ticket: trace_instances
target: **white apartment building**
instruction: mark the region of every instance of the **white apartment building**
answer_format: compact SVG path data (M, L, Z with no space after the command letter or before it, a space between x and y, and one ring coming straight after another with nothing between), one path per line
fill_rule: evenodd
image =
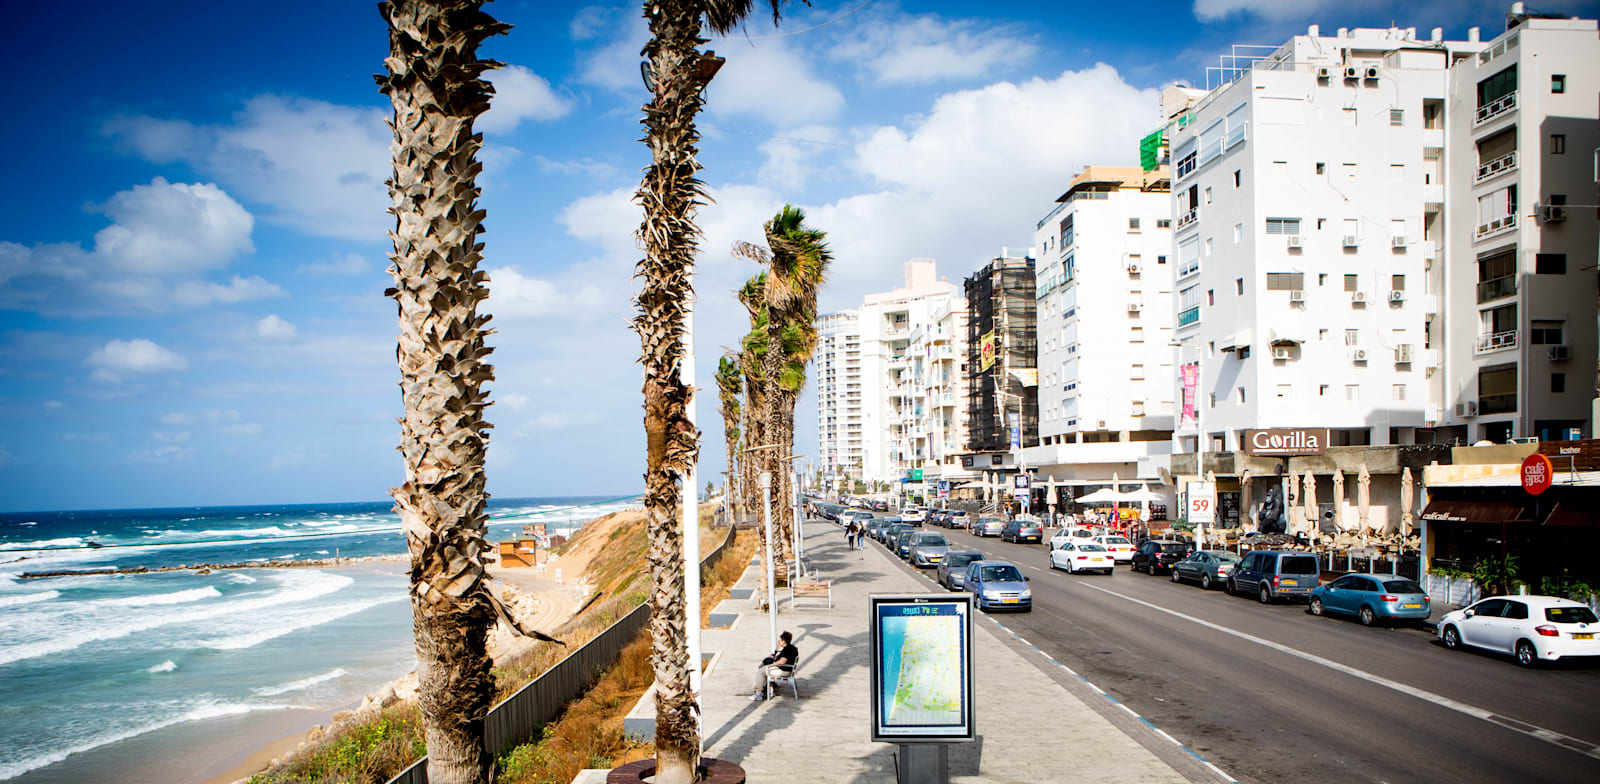
M862 401L862 478L869 483L884 482L918 495L933 488L933 472L960 473L958 454L965 442L964 391L961 369L965 359L966 309L960 287L937 278L934 259L912 259L905 263L905 287L867 296L857 312L861 339ZM921 471L922 481L906 484L900 480L913 478Z
M1600 144L1597 103L1600 92L1600 41L1595 20L1529 17L1514 7L1506 31L1451 68L1444 120L1445 221L1441 229L1446 251L1432 272L1444 300L1443 320L1433 323L1432 342L1442 350L1435 399L1443 402L1441 437L1471 443L1484 438L1499 443L1515 438L1568 439L1573 428L1587 433L1595 384L1595 311L1596 215L1595 204L1594 155Z
M820 315L816 324L819 334L818 344L813 357L813 376L818 399L818 457L816 464L822 472L825 486L836 492L849 489L862 475L864 448L862 394L861 335L856 311Z
M1159 482L1169 460L1174 422L1173 309L1172 208L1168 168L1090 166L1074 178L1056 207L1036 225L1039 443L1025 450L1025 459L1039 482L1052 482L1078 497L1117 478L1125 482Z
M1444 120L1450 95L1448 67L1456 60L1475 56L1482 43L1416 39L1415 29L1353 29L1325 38L1313 26L1173 117L1168 129L1173 169L1177 363L1199 365L1195 420L1179 423L1180 452L1195 452L1200 422L1209 438L1202 451L1238 452L1245 429L1274 427L1329 428L1331 446L1415 444L1418 429L1438 425L1440 412L1428 395L1438 355L1431 350L1428 327L1441 305L1428 271L1440 262Z

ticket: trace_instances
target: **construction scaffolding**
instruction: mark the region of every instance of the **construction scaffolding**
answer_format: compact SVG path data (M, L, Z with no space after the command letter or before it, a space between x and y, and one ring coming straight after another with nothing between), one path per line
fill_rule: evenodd
M1010 445L1008 419L1014 424L1019 412L1022 446L1038 443L1038 395L1035 259L1027 257L1000 257L993 260L963 283L968 306L968 359L966 367L969 423L968 451L979 452L1009 451Z

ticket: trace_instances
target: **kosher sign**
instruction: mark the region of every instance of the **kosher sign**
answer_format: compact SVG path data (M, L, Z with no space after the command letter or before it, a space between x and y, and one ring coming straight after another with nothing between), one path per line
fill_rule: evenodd
M1525 458L1521 465L1521 485L1530 495L1538 495L1549 489L1553 480L1553 465L1549 458L1542 454L1534 453Z
M1275 429L1245 430L1244 450L1247 455L1262 456L1288 456L1321 455L1326 453L1329 437L1329 428L1273 428Z
M872 741L897 743L970 741L975 738L972 654L972 595L966 593L949 595L926 594L880 595L869 596L869 624L871 648L872 712Z

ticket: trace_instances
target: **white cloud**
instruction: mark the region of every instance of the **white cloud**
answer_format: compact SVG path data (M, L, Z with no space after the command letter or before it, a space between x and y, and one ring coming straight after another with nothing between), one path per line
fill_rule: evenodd
M253 423L240 424L227 426L221 429L222 434L232 436L254 436L259 435L262 431L261 425Z
M153 431L151 434L153 440L160 442L181 444L190 441L192 437L192 432L186 431Z
M639 67L642 60L641 50L649 37L648 27L639 13L626 14L618 27L618 35L583 58L578 78L579 83L614 91L636 93L642 103L648 100ZM592 38L601 28L585 26L582 31Z
M172 292L172 298L175 303L190 307L199 307L217 304L232 304L247 301L287 296L286 292L280 287L256 276L246 278L235 275L227 285L208 281L186 281L177 285Z
M270 314L257 321L255 333L257 337L270 340L280 340L295 337L296 331L294 325L284 320L275 314Z
M120 192L96 210L111 217L115 223L95 234L95 253L109 263L127 272L157 276L197 272L222 266L236 256L253 250L250 237L254 221L251 215L216 185L171 183L158 176L151 183Z
M549 279L525 275L510 266L488 269L490 296L483 307L498 319L539 318L582 318L606 303L606 296L599 286L591 282L559 283Z
M513 130L525 119L544 121L563 117L572 110L572 102L556 93L547 80L525 67L513 65L488 72L485 77L494 87L495 93L490 102L490 109L476 121L475 128L486 133L507 133Z
M707 111L715 115L754 115L774 125L793 125L828 120L845 107L845 99L838 89L812 72L812 58L792 50L781 40L755 41L753 46L737 46L726 49L727 62L707 89Z
M192 424L195 420L194 416L186 413L174 412L162 416L160 422L165 425L172 426L178 426Z
M189 363L181 356L147 339L112 340L96 350L85 360L85 364L94 369L91 378L104 382L115 382L128 375L185 370Z
M811 162L815 159L833 151L829 144L836 143L839 137L837 130L826 126L811 125L782 131L776 136L763 142L759 148L766 157L758 175L758 180L784 190L800 190L815 172Z
M530 400L528 396L520 393L511 393L497 397L498 401L502 403L511 410L515 412L520 411L527 405Z
M608 26L614 24L622 9L589 6L581 9L575 14L569 25L569 33L572 39L581 41L592 39Z
M895 85L927 83L947 80L980 78L1007 67L1014 68L1038 54L1038 46L1014 29L1004 27L988 29L971 20L942 20L936 13L918 16L896 13L876 16L855 26L830 51L831 57L857 65L877 83Z
M64 409L64 404L56 400L47 400L44 404L45 409L48 411L58 411Z
M296 268L297 273L318 276L354 276L366 273L370 267L367 261L360 254L350 253L335 257L322 262L303 264Z
M150 450L140 450L129 453L128 458L134 462L165 464L184 462L192 458L196 450L192 447L185 447L172 444Z
M614 176L618 173L618 169L610 164L586 158L573 161L554 160L541 155L536 154L531 157L541 172L590 177L594 179L605 179Z

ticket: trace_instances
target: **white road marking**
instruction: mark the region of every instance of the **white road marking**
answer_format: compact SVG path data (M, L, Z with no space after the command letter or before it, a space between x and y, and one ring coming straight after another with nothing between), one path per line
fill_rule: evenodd
M1600 746L1550 730L1529 725L1530 729L1523 729L1499 718L1494 712L1454 700L1444 696L1348 666L1338 662L1260 637L1232 629L1219 624L1191 617L1170 609L1114 591L1085 583L1079 583L1085 587L1106 593L1189 622L1251 642L1414 697L1567 749L1577 751L1600 760Z

